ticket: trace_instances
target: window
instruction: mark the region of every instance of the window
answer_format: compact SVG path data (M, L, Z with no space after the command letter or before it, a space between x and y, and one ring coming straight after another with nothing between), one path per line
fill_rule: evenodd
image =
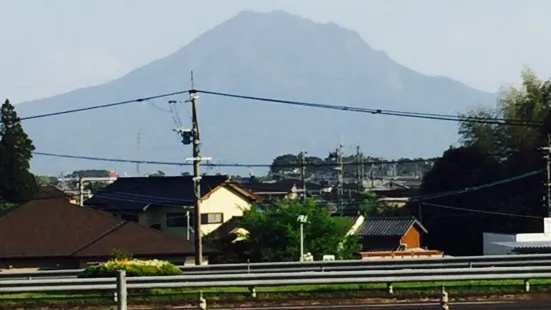
M185 212L181 213L167 213L166 216L166 226L169 227L186 227L187 225L187 216Z
M223 213L204 213L206 214L201 214L201 223L204 224L219 224L223 222Z

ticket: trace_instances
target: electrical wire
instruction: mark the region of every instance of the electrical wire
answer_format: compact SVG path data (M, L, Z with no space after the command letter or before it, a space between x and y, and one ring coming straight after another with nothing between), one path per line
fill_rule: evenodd
M240 99L282 104L307 107L327 109L355 112L405 117L449 121L475 123L503 125L534 127L542 127L544 122L539 122L516 119L493 118L477 117L469 117L429 113L409 112L403 111L389 110L357 107L351 106L343 106L306 102L269 98L243 95L203 90L197 90L197 93Z
M250 96L204 90L197 90L197 93L241 99L283 104L308 107L328 109L354 112L376 114L392 116L415 118L473 123L489 124L532 127L544 127L543 122L532 121L517 119L490 118L471 116L466 117L462 116L428 113L391 110L334 105L315 103L287 100ZM182 94L191 92L188 90L182 90L174 92L162 94L153 96L106 104L43 114L25 117L20 120L28 120L55 116L80 112L122 105Z
M486 214L493 215L506 216L515 217L530 218L537 219L541 219L542 217L527 215L509 213L490 211L481 210L466 208L457 207L438 204L428 203L422 203L422 205L455 210Z
M488 188L512 182L539 174L543 172L543 170L537 170L512 177L488 183L463 189L449 191L438 193L411 197L409 201L412 202L419 202L441 198L463 194Z
M143 160L123 159L99 157L74 155L63 154L44 152L40 152L34 151L34 155L63 158L110 162L138 164L164 165L171 166L192 166L192 163L161 161ZM209 163L208 165L215 167L234 167L257 168L268 168L272 167L283 168L299 168L303 166L301 163L283 164L264 164L242 163ZM440 158L436 157L433 158L413 160L375 161L366 161L362 163L354 162L349 162L343 163L343 166L373 165L390 164L401 164L416 163L433 162ZM306 167L336 167L341 165L337 163L324 163L316 164L307 162Z
M170 93L166 93L158 95L150 96L151 97L138 98L124 101L105 104L75 109L66 110L62 111L43 114L31 116L23 117L19 118L22 120L26 120L43 118L61 115L74 113L93 110L98 109L106 108L134 103L138 103L150 100L155 99L188 93L189 93L189 90L181 90L183 91L178 91Z

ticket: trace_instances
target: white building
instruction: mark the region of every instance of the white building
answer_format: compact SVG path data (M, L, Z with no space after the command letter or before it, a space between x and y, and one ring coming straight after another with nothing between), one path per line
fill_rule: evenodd
M515 254L514 249L531 248L551 248L551 218L544 218L544 229L543 233L527 233L511 234L489 233L483 233L483 255L498 255Z

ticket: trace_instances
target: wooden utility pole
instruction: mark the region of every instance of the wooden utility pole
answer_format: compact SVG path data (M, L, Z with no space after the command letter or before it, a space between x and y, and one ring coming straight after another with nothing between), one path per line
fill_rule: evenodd
M544 204L544 208L546 208L548 216L551 217L551 155L551 134L548 134L547 137L547 146L546 146L542 148L544 152L544 157L546 161L546 179L545 183L546 191L546 200Z
M201 179L200 168L201 157L200 152L200 136L198 123L197 108L198 94L194 87L194 83L193 72L191 72L192 88L189 93L192 106L192 120L193 154L193 168L194 196L194 226L195 234L194 238L195 254L195 265L201 265L203 261L202 254L201 216L200 208L201 200L201 190L200 183Z
M363 192L363 154L361 154L360 150L360 146L358 145L356 149L357 153L356 155L357 157L356 162L357 160L357 169L356 173L357 181L357 189L358 193Z
M302 197L303 201L306 201L306 195L307 191L306 182L306 152L300 152L299 156L300 164L300 170L302 186L302 193L303 193Z
M339 205L339 209L341 216L344 214L344 205L343 201L344 191L343 186L344 180L343 153L342 151L343 145L340 145L336 150L336 154L337 167L335 168L337 172L337 176L338 181L337 185L338 193Z

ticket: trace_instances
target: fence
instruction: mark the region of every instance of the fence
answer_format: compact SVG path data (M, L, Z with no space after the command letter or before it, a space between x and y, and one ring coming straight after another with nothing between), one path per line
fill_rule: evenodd
M446 268L474 268L497 267L538 266L551 266L551 255L547 254L540 255L516 255L494 256L453 257L441 258L396 260L358 260L336 261L295 262L236 264L228 264L197 266L179 266L188 275L232 274L253 273L313 272L380 270L423 269ZM55 270L24 272L0 272L0 281L4 279L33 278L67 278L76 277L84 269L74 269L70 270Z

